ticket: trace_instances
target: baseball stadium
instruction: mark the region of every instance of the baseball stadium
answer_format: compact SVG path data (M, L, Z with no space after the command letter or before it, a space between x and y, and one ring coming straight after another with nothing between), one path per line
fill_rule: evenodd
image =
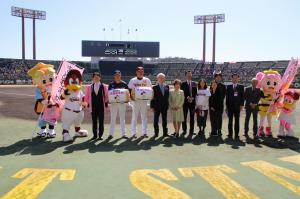
M57 0L45 3L34 1L11 0L0 4L0 21L8 27L13 27L19 32L9 33L0 33L0 159L0 199L32 199L39 198L56 199L109 198L131 199L154 198L158 199L215 198L244 199L287 199L300 198L300 127L298 123L300 114L298 103L300 92L300 76L299 41L286 45L295 47L284 56L269 59L256 54L257 59L252 60L250 54L232 61L221 61L231 49L222 48L224 37L216 34L236 17L247 17L241 10L248 10L247 6L233 1L226 5L217 0L210 3L206 2L187 1L172 5L172 1L155 6L162 21L174 20L166 12L186 4L187 12L179 13L185 23L191 23L199 29L198 36L192 44L201 48L190 47L192 51L199 50L195 56L174 56L166 51L180 47L180 43L169 44L166 38L173 37L175 41L179 35L170 33L165 37L147 37L140 28L126 26L125 14L122 18L117 14L126 8L136 9L140 12L150 13L140 2L134 1L137 5L116 1L106 2L90 0L83 2L68 2L70 10L91 13L94 7L103 7L104 17L117 17L117 24L101 28L103 38L78 34L77 46L65 44L56 47L59 36L46 39L40 35L55 23L62 38L74 37L63 33L70 23L74 24L74 15L60 14L64 4ZM290 0L285 2L276 2L273 9L281 10L287 6L293 10L300 5L297 1ZM300 14L291 11L283 20L299 22ZM86 26L92 28L96 20L83 16L75 19L80 26L82 20L90 19ZM299 27L293 27L283 37L299 36ZM261 5L257 2L249 7L269 9L271 2ZM26 33L30 35L33 45L29 53ZM54 10L65 24L60 27L58 18L52 19ZM14 41L18 47L10 49L7 41ZM48 50L40 47L44 43L53 44ZM133 16L139 21L134 13L128 12L128 19ZM239 20L239 27L250 28ZM237 36L245 31L239 29L234 31ZM262 20L268 13L258 12ZM139 25L148 28L152 28L151 23ZM157 34L165 34L166 30L156 30ZM192 4L204 7L197 11ZM269 41L276 44L280 48L280 41ZM150 10L155 7L147 1ZM285 29L285 25L279 26L275 29ZM180 105L176 105L175 99L180 99ZM274 18L283 16L274 13ZM31 27L32 33L24 28ZM211 53L205 54L211 46ZM207 45L208 41L212 41L212 46ZM254 36L259 41L260 34ZM219 9L209 9L215 6Z

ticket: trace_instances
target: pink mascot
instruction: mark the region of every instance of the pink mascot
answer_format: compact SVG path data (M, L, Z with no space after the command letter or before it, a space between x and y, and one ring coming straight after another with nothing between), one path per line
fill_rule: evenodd
M295 113L296 103L299 99L299 93L291 89L289 89L284 95L284 99L282 104L281 105L281 111L278 118L279 122L280 122L279 127L278 138L295 138L294 136L294 132L292 128L292 124L293 126L296 122L296 118Z
M281 85L282 81L281 76L277 71L273 70L265 70L267 71L257 73L256 77L258 81L258 83L257 87L261 89L261 98L259 102L259 108L260 122L258 132L258 136L262 137L266 135L267 136L272 136L272 117L277 115L278 113L278 94L281 87ZM267 119L267 125L264 124Z

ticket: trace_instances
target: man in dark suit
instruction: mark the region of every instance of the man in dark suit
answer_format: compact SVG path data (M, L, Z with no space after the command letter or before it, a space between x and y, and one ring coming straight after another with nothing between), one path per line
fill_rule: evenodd
M215 80L217 84L217 92L219 97L222 102L221 107L221 114L218 114L218 116L217 121L218 119L216 130L217 128L217 133L220 137L222 135L221 130L222 132L222 125L223 117L222 117L224 110L224 101L226 94L226 87L222 82L222 75L221 71L214 71L213 75Z
M185 74L187 80L182 83L181 86L181 90L185 91L184 92L184 96L185 98L183 107L184 115L184 122L182 123L183 133L184 134L186 134L187 130L187 125L186 121L188 112L189 112L190 118L190 123L189 136L192 136L194 133L194 122L195 104L195 98L197 94L197 83L193 81L192 80L192 72L190 71L186 71Z
M245 90L245 105L246 113L244 130L244 134L246 137L250 137L248 136L249 126L249 121L252 113L253 117L253 137L256 137L258 128L257 123L258 108L258 104L260 99L260 89L258 88L256 88L258 82L256 78L253 78L252 81L252 86L247 87Z
M169 86L165 84L165 76L163 73L159 73L157 76L158 85L153 86L153 98L150 103L150 106L154 113L154 124L153 122L155 133L154 137L158 137L159 131L159 127L158 123L160 114L162 115L162 119L163 135L164 137L168 136L167 120L167 116L169 104Z
M92 84L87 86L86 90L86 94L85 94L87 102L88 102L89 110L91 113L92 117L92 121L93 135L92 140L97 139L97 134L98 122L99 120L99 129L98 133L100 141L101 140L103 140L102 135L103 137L104 127L104 112L108 105L108 96L107 85L103 84L101 81L101 74L98 72L94 72L92 76L93 80Z
M226 111L228 115L229 120L228 123L228 138L232 140L233 132L233 118L235 119L235 123L234 127L235 133L235 139L239 141L239 128L240 112L243 108L244 102L244 86L240 84L238 84L239 76L237 73L233 73L235 74L232 74L232 84L227 86L226 93Z

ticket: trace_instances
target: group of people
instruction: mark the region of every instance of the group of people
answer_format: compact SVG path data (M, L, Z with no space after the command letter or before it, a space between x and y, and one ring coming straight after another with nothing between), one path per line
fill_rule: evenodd
M257 136L258 125L257 127L258 104L260 99L260 89L256 88L257 80L253 77L251 86L244 89L244 86L238 83L239 77L237 73L232 74L232 84L225 86L222 82L222 76L221 72L214 72L214 77L209 86L206 80L202 79L197 82L192 81L192 71L185 71L186 82L178 79L173 80L173 88L165 83L165 76L162 72L157 75L157 83L153 88L150 81L144 74L143 67L137 67L136 72L136 77L131 79L128 85L121 79L121 72L118 70L114 72L114 81L107 86L101 82L101 75L97 71L93 75L93 83L89 86L95 89L86 89L86 95L90 95L89 92L92 92L92 103L93 139L99 138L102 139L104 128L104 111L105 106L110 106L110 120L109 139L113 138L115 128L117 113L119 113L122 137L127 138L127 134L125 126L126 103L118 103L104 104L105 98L102 94L114 89L128 89L131 97L130 104L132 108L131 133L135 139L137 132L137 120L139 115L141 116L142 128L142 133L144 137L148 137L147 122L148 103L150 102L150 108L153 112L154 117L153 121L154 137L159 137L159 118L161 114L163 136L173 136L179 139L181 126L182 124L182 134L185 135L188 131L189 136L194 136L195 126L195 115L197 124L199 128L199 134L204 134L208 115L210 116L211 128L210 136L222 136L222 130L223 112L226 111L229 120L228 125L228 139L239 139L240 124L240 113L245 106L246 114L244 133L248 137L250 115L253 114L253 135ZM152 87L153 94L152 100L136 100L132 94L132 91L138 87ZM174 129L171 135L168 129L168 111L170 111ZM187 126L187 120L189 114L189 132ZM98 119L99 129L97 125L97 117ZM99 101L97 95L101 96ZM234 122L234 132L233 129L233 120ZM108 91L102 92L103 89Z
M211 129L210 136L222 136L222 126L224 107L229 119L228 124L228 139L239 139L240 124L240 115L245 103L247 115L245 123L245 136L248 136L249 123L250 115L253 114L254 125L253 130L253 135L257 136L257 125L258 103L260 99L260 90L256 88L257 80L253 78L251 87L246 88L246 95L244 91L244 86L238 83L239 79L239 75L235 73L232 76L232 84L225 86L222 82L222 76L221 72L214 72L214 77L209 86L206 80L202 79L197 82L192 81L192 71L185 71L186 81L174 80L173 84L174 88L168 95L163 95L158 88L164 87L168 88L168 86L164 85L164 74L157 74L158 84L153 87L154 92L154 96L151 102L151 108L153 108L154 114L154 123L155 135L158 135L158 117L161 112L162 114L162 124L164 131L164 135L167 135L167 129L166 125L168 106L171 111L172 118L175 131L174 136L179 137L180 126L182 123L182 134L187 134L187 117L189 114L189 135L190 137L194 135L195 117L199 128L199 134L205 134L205 131L208 114L210 117ZM233 135L233 117L235 122L234 127L234 138Z
M120 130L123 138L128 139L125 122L126 109L128 104L132 107L131 132L132 138L137 138L137 119L141 117L142 137L148 137L148 104L154 115L153 121L154 137L159 137L159 119L161 114L163 138L171 136L178 138L187 134L191 138L195 133L195 115L199 130L198 135L204 135L208 116L211 124L210 136L222 136L223 111L228 115L228 139L239 140L240 130L240 119L241 111L245 108L246 115L244 125L244 135L249 138L249 121L252 114L253 118L253 137L272 136L272 116L279 115L280 124L278 136L285 137L294 137L294 133L291 127L295 122L295 104L300 94L290 89L277 96L283 85L280 74L276 71L270 70L258 73L252 80L252 85L246 88L239 83L239 74L235 73L231 75L232 83L227 85L223 84L221 71L214 71L210 86L204 78L197 82L193 81L193 71L185 71L185 82L176 78L170 86L165 83L166 78L164 73L157 74L157 84L152 86L150 79L144 76L144 69L141 65L136 68L136 76L130 80L128 84L122 80L121 70L114 71L113 80L109 85L102 83L100 72L93 72L92 77L93 83L87 86L84 93L82 89L82 74L77 70L71 70L64 81L64 91L61 96L64 101L62 106L51 98L51 90L55 72L52 65L40 63L27 72L33 79L33 83L37 86L35 112L39 114L40 137L55 137L54 127L59 117L56 110L62 109L61 117L63 130L63 141L68 142L73 140L68 130L73 124L75 128L75 136L86 137L89 132L80 128L84 115L83 109L87 108L92 117L93 140L98 139L102 140L104 131L104 116L110 109L110 125L108 139L112 139L114 135L117 115L119 114L120 124ZM174 132L169 132L168 127L168 110L174 127ZM46 124L49 124L49 130L46 134ZM189 115L189 130L186 122ZM260 117L260 123L258 127L258 113ZM181 126L183 131L180 136ZM267 119L267 126L264 125Z

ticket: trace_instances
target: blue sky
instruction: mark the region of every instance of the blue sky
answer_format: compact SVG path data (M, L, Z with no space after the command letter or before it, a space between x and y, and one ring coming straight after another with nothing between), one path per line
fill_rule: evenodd
M106 28L105 39L110 40L120 40L120 24L118 20L122 19L122 40L160 41L160 57L175 56L202 59L202 25L193 25L193 15L225 13L226 17L225 23L217 25L217 37L216 58L217 62L230 61L276 60L288 59L292 57L300 57L300 0L212 0L208 1L194 0L111 0L0 0L0 57L9 58L21 58L21 19L10 15L10 6L15 6L27 8L45 10L47 14L47 21L37 21L37 59L49 59L90 60L81 56L81 40L104 40L103 28ZM32 59L32 20L26 19L26 58ZM212 25L207 25L207 61L211 61L212 41ZM131 34L127 34L127 29L131 29ZM136 34L135 29L139 29Z

